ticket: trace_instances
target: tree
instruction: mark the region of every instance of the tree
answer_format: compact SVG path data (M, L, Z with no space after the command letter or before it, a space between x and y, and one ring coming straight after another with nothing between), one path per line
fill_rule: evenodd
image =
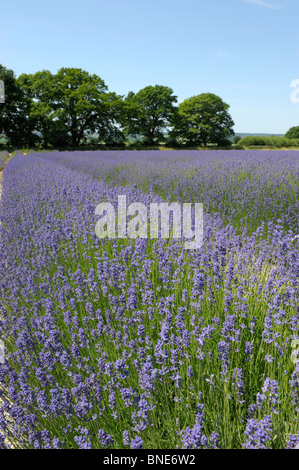
M290 139L299 139L299 126L294 126L296 127L291 127L286 133L284 137Z
M163 131L169 124L175 109L174 105L177 101L177 97L173 95L173 90L168 87L159 85L148 86L141 90L137 93L129 92L124 101L123 115L121 120L125 135L141 135L147 143L152 144L164 138Z
M107 87L102 79L96 75L90 75L81 69L67 68L60 69L55 77L55 85L56 89L54 95L55 96L53 106L57 118L67 129L71 137L71 145L75 147L78 146L86 131L94 132L96 129L99 115L103 110L103 96L107 91Z
M223 102L221 98L211 93L205 93L200 95L194 96L180 103L174 116L172 122L173 129L170 134L174 137L179 137L184 139L188 144L197 145L202 145L207 146L208 143L214 143L220 145L225 145L229 143L229 138L234 135L233 127L234 123L228 111L229 105Z
M241 137L237 135L237 137L236 135L233 139L233 143L235 144L238 144L241 139Z
M5 90L5 102L0 104L0 134L4 135L9 145L16 147L26 146L35 144L38 137L33 132L34 126L28 115L28 101L12 70L0 65L0 79L4 82Z
M22 74L18 80L25 91L27 98L31 99L30 116L35 122L39 133L41 133L44 145L59 146L69 146L78 147L87 136L96 132L100 133L103 139L119 133L116 123L122 104L122 99L114 93L109 93L107 87L102 79L96 75L91 75L87 72L78 68L62 68L54 75L45 70L32 75Z
M55 100L55 76L48 71L44 70L33 74L23 74L18 77L17 82L22 89L28 104L27 109L27 113L34 126L34 130L40 137L41 144L45 147L52 145L66 144L68 139L67 132L61 125L56 118L54 102Z

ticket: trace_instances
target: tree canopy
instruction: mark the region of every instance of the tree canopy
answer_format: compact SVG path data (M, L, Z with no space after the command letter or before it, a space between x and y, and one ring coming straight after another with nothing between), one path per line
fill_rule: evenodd
M284 137L290 139L299 139L299 126L293 126L295 127L291 127L286 133Z
M153 86L148 86L144 88L137 93L130 92L124 100L124 104L122 122L124 129L126 135L138 134L142 136L147 143L152 144L163 138L163 132L169 124L175 109L174 105L177 101L177 97L173 95L173 90L166 86L157 85Z
M30 116L35 122L36 130L42 134L44 145L71 145L75 147L79 146L85 136L97 132L104 138L114 130L115 125L114 121L118 116L122 98L113 93L108 93L108 89L103 80L95 74L91 75L82 69L74 68L61 68L55 76L48 71L37 72L33 75L22 74L17 81L25 91L27 98L31 99Z
M29 145L34 145L36 141L33 131L32 123L28 115L28 103L23 89L18 83L13 71L1 65L0 66L0 79L4 82L5 88L5 102L0 104L0 134L5 135L10 143L12 145L17 147L29 143Z
M185 100L180 103L172 120L173 128L171 133L173 137L179 137L186 140L186 142L192 145L202 145L206 146L209 143L223 145L227 144L230 137L234 135L233 127L234 123L228 111L229 105L223 102L221 98L214 94L210 93L204 93Z

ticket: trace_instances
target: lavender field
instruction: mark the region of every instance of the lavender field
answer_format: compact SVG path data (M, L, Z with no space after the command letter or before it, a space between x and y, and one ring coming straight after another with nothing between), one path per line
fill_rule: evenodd
M299 369L293 341L299 338L299 250L299 151L183 151L125 151L18 153L5 165L0 206L0 337L5 346L5 357L0 366L0 448L193 449L293 448L299 444ZM199 250L185 250L182 239L99 239L95 233L95 208L101 201L116 204L118 195L127 195L127 202L181 202L204 203L204 243Z

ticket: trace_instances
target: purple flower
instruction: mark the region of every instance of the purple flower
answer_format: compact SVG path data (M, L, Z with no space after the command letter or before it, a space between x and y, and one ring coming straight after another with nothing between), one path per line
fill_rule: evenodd
M104 448L110 447L113 443L113 440L110 434L107 434L104 429L100 429L98 432L98 438L101 445Z
M206 437L202 432L202 427L200 423L196 423L193 428L188 427L184 430L180 432L182 445L181 446L182 449L193 449L208 448L208 441Z
M248 419L246 426L245 435L247 436L247 440L245 444L243 444L246 449L261 449L272 448L268 446L271 442L272 436L272 420L270 416L266 415L265 414L264 418L259 421L255 419Z
M279 405L280 401L279 400L279 386L277 381L276 380L272 380L272 381L267 377L264 382L264 384L262 390L264 394L268 397L270 402L274 405ZM277 410L276 406L271 407L271 411L277 414L281 411Z
M254 349L254 347L252 343L247 341L245 344L244 351L244 352L248 357L247 356L246 361L250 362L251 361Z
M74 439L75 441L78 445L79 449L89 449L93 448L91 446L90 440L85 436L81 435L79 436L74 436Z
M297 435L292 435L290 434L287 442L287 446L286 449L298 449L299 447L299 436Z
M232 379L234 379L236 381L232 384L236 391L237 397L237 401L241 404L245 403L245 400L242 400L243 394L244 380L243 373L242 369L236 368L233 370Z
M210 436L210 445L212 449L219 449L220 447L220 438L219 434L214 431L213 431Z
M167 323L163 322L161 328L161 333L160 331L159 335L162 340L164 344L168 344L169 340L169 330L170 328L165 324Z
M143 447L143 442L142 438L141 438L137 436L136 438L135 436L135 438L131 440L130 444L130 448L133 449L142 449Z
M123 430L123 444L126 445L130 445L130 441L131 442L129 437L129 433L126 429L124 432Z

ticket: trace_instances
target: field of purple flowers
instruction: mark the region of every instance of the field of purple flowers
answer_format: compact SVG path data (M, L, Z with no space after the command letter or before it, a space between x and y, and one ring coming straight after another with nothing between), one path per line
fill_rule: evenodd
M299 152L267 151L208 151L112 152L64 152L17 154L5 166L0 211L0 337L5 346L5 359L0 365L0 447L41 448L128 448L136 449L217 448L292 448L299 443L299 363L292 359L292 341L299 338L298 286L299 282L299 184ZM128 203L136 201L146 204L159 201L202 202L204 206L204 244L199 250L185 250L180 239L98 239L95 233L97 203L106 201L116 204L120 194L126 194Z
M111 151L87 152L66 152L49 154L49 158L70 168L88 173L94 178L102 179L114 185L135 185L144 192L153 192L160 195L165 201L203 202L206 210L219 215L224 222L232 224L242 234L245 228L249 233L263 225L267 232L268 222L280 220L285 229L291 229L298 232L299 221L298 216L299 211L298 186L299 175L298 152L294 151L236 151L232 152L216 151L181 151L129 151L115 152Z

